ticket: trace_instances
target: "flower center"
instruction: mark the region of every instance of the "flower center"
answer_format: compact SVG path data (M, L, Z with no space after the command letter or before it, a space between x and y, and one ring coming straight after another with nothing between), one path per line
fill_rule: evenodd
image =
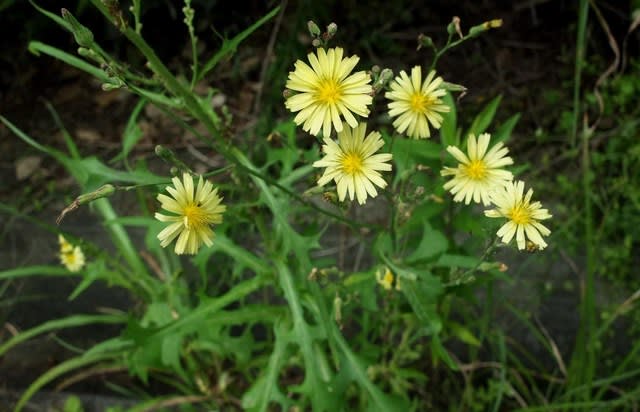
M425 114L428 110L428 108L433 104L432 99L428 96L424 95L419 92L414 92L411 96L409 103L410 104L410 108L413 112L418 113Z
M192 204L185 207L183 212L184 218L184 226L188 229L192 229L195 227L199 227L207 224L207 214L203 210L198 204Z
M487 169L485 163L481 160L472 160L466 167L466 174L470 179L475 180L484 180L487 175Z
M515 223L519 225L525 225L530 223L532 219L529 210L521 205L523 204L519 204L513 208L510 213L510 219Z
M341 90L338 84L335 80L331 79L326 79L321 82L318 88L318 95L317 97L319 101L328 104L334 104L340 99L341 95Z
M69 252L65 254L65 258L68 264L72 265L76 263L76 256L73 252Z
M342 169L345 174L352 175L359 174L362 170L363 162L362 158L359 154L355 153L346 153L342 159L341 164L342 162Z
M384 276L383 281L386 284L390 286L393 282L393 275L391 271L387 270Z

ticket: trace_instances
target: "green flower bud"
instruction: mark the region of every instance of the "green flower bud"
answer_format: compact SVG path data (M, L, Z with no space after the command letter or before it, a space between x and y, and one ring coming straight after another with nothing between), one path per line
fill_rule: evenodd
M333 37L337 32L338 28L337 24L332 22L327 27L327 34L331 37Z
M105 91L110 91L118 89L122 87L122 84L108 83L103 83L101 86L102 90Z
M113 185L109 184L105 184L96 190L92 192L78 196L77 199L78 204L81 205L88 203L101 198L108 197L115 193L116 189Z
M72 33L73 33L75 40L79 46L87 48L92 48L94 38L92 32L86 27L79 23L71 13L66 9L62 7L61 12L62 16L65 21L70 24Z
M179 159L176 156L171 150L161 145L157 145L155 148L155 153L164 161L172 166L170 170L171 174L176 176L181 174L185 172L193 174L192 170L183 162Z
M380 80L386 83L387 82L392 79L394 74L392 70L388 68L384 68L386 69L383 69L380 75Z
M314 21L310 20L307 24L309 33L313 37L318 37L321 33L320 29Z
M417 50L421 49L423 47L433 47L434 44L432 38L421 33L418 37L418 45Z
M456 33L458 33L462 38L460 27L460 19L458 16L454 16L452 19L451 23L447 26L447 30L448 34L452 35Z

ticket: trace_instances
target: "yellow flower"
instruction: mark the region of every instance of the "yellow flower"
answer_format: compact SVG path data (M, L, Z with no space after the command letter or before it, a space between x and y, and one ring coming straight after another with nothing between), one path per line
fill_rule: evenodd
M377 283L381 285L385 290L391 290L393 283L394 278L393 274L386 266L384 271L380 270L379 269L376 273L376 277Z
M322 149L325 154L324 158L313 163L313 167L325 167L324 175L318 180L318 186L323 186L332 180L336 182L339 201L343 201L347 193L352 201L355 196L360 204L364 204L368 195L372 197L378 196L374 184L383 189L387 184L378 171L391 171L392 165L385 162L391 161L392 155L388 153L375 154L384 144L379 132L371 132L365 139L366 124L361 123L355 128L345 127L338 135L338 143L325 136Z
M502 238L502 243L509 243L515 234L517 245L519 250L525 249L527 243L527 239L539 249L544 249L547 245L541 236L547 236L552 232L538 221L549 219L553 216L549 213L547 209L543 209L541 203L537 201L532 203L530 202L533 192L531 188L524 196L524 182L520 181L512 182L507 183L504 187L491 193L490 198L496 209L485 211L485 215L489 217L503 217L509 220L497 231L497 236Z
M352 127L356 127L358 122L352 113L364 117L369 115L368 105L372 103L372 88L370 84L371 78L366 72L362 71L350 74L359 60L356 55L343 59L343 48L331 48L326 51L319 47L317 55L313 53L307 54L311 67L300 60L296 61L294 71L289 73L286 89L300 92L286 99L285 106L292 112L298 112L294 120L297 125L303 124L303 129L316 137L322 127L323 137L327 138L331 135L332 125L338 133L343 129L341 117Z
M67 241L61 234L58 237L60 248L59 258L61 263L71 272L76 272L80 271L85 264L85 258L84 254L79 246L74 246Z
M380 269L376 271L376 277L377 283L381 285L385 290L392 290L394 281L395 278L395 290L401 290L400 283L400 277L396 278L388 267L384 267L384 271Z
M431 71L422 83L421 66L414 66L411 71L411 79L403 69L390 85L392 91L385 93L385 97L393 101L388 104L390 117L397 117L392 124L399 133L405 133L412 138L430 138L429 122L436 129L440 128L443 118L439 113L450 112L450 108L439 99L447 93L440 85L444 82L440 76L434 79L435 71Z
M163 222L172 222L157 235L162 247L166 247L177 237L175 248L175 254L196 254L202 243L211 246L214 233L210 225L222 223L222 213L226 210L226 206L220 204L222 199L218 195L217 191L209 181L204 181L201 175L194 192L194 183L191 175L184 173L181 181L177 176L172 179L173 187L167 185L166 189L172 197L160 193L157 198L162 208L174 214L169 216L159 213L155 213L155 218Z
M454 201L459 202L464 200L467 205L472 200L477 203L481 202L486 206L490 205L489 192L500 188L513 179L512 173L500 168L513 164L513 160L506 156L508 150L501 142L496 144L487 152L490 136L487 132L480 135L477 141L473 134L469 135L467 142L467 156L458 147L448 146L447 151L461 163L455 168L445 166L441 172L442 176L453 175L452 179L444 184L444 189L449 191L454 197Z

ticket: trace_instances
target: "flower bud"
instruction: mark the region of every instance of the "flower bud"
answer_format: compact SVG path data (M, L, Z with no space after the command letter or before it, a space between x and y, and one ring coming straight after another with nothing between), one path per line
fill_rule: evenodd
M479 25L471 27L469 31L469 37L476 37L482 33L490 29L494 28L498 28L502 26L502 19L492 19L494 20L487 21Z
M451 35L458 33L458 34L461 38L463 37L461 32L460 25L460 19L458 16L454 16L452 19L451 23L447 26L447 32Z
M327 27L327 34L331 37L332 37L337 33L338 27L336 23L332 22Z
M321 33L320 29L316 23L313 21L311 20L307 22L307 24L308 30L311 36L314 37L318 37Z
M419 50L423 47L433 47L434 44L432 38L421 33L418 37L418 45L417 50Z
M388 68L384 68L380 74L380 77L381 81L385 82L385 83L392 79L394 74L392 70Z
M92 48L94 38L92 33L89 29L78 22L70 12L66 9L62 7L61 12L62 16L65 21L70 24L72 33L73 33L76 42L79 46L87 48Z

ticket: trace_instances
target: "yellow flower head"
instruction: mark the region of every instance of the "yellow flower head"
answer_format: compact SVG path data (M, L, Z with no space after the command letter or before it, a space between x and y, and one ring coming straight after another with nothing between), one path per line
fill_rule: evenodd
M420 66L414 66L411 71L411 79L403 69L390 85L391 91L384 94L386 98L392 100L388 105L390 117L398 117L394 120L393 124L398 133L405 133L412 138L430 138L429 122L436 129L440 128L443 118L439 113L450 112L450 108L439 99L447 93L440 85L444 82L440 76L434 79L435 71L431 71L423 82Z
M376 271L376 279L378 284L382 286L386 290L390 290L393 288L394 280L395 278L395 290L401 290L400 283L400 277L395 277L394 275L388 267L384 267L384 270L380 269Z
M81 270L85 264L85 258L84 254L79 246L74 246L67 241L61 234L58 237L60 248L59 257L60 261L69 271L73 272L77 272Z
M155 218L163 222L171 223L157 235L162 247L166 247L177 237L175 248L175 254L196 254L202 243L211 246L214 235L211 225L222 223L222 213L226 210L226 206L220 204L222 199L218 195L217 191L209 181L204 181L201 175L195 190L192 176L185 172L181 181L177 176L172 179L173 187L167 185L166 189L172 197L160 193L157 198L162 208L174 215L155 214Z
M472 134L468 136L466 156L458 147L448 146L447 150L460 164L455 168L445 166L441 172L442 177L451 175L454 177L444 184L444 189L449 191L454 197L454 201L459 202L464 201L468 205L472 199L477 203L481 202L486 206L490 205L489 192L500 188L513 179L512 173L501 168L513 164L513 160L507 156L508 150L501 142L496 144L487 153L490 137L489 133L480 134L478 139Z
M391 290L393 283L394 278L393 274L389 269L385 267L385 270L378 270L376 273L376 277L377 283L381 285L385 290Z
M356 127L358 123L353 114L366 117L370 114L367 106L372 103L372 88L370 84L371 78L366 72L362 71L350 74L359 60L356 55L343 59L343 48L330 48L326 51L319 47L316 54L312 53L308 54L310 66L300 60L296 61L294 71L289 73L286 88L298 93L286 99L285 106L292 112L298 112L294 120L297 125L303 124L303 129L316 137L322 127L323 137L327 138L331 135L332 125L338 133L343 129L341 117L352 127Z
M497 236L502 238L502 243L509 243L515 234L517 245L519 250L525 249L527 245L527 239L540 249L544 249L547 245L541 236L547 236L552 232L538 221L549 219L553 216L549 213L547 209L543 209L540 201L530 202L533 192L531 188L524 196L524 182L520 181L512 181L507 183L504 187L490 193L491 202L497 207L494 209L485 211L485 215L489 217L501 217L509 219L497 232Z
M339 201L343 201L347 193L352 201L355 196L360 204L365 204L368 195L372 197L378 196L375 186L384 188L387 184L378 171L391 171L392 165L385 162L391 161L392 155L388 153L375 154L384 144L379 132L371 132L365 139L366 124L361 123L355 128L345 127L338 135L338 142L325 136L322 149L325 154L324 158L313 163L313 167L326 167L324 173L318 181L318 186L323 186L332 180L336 182Z

